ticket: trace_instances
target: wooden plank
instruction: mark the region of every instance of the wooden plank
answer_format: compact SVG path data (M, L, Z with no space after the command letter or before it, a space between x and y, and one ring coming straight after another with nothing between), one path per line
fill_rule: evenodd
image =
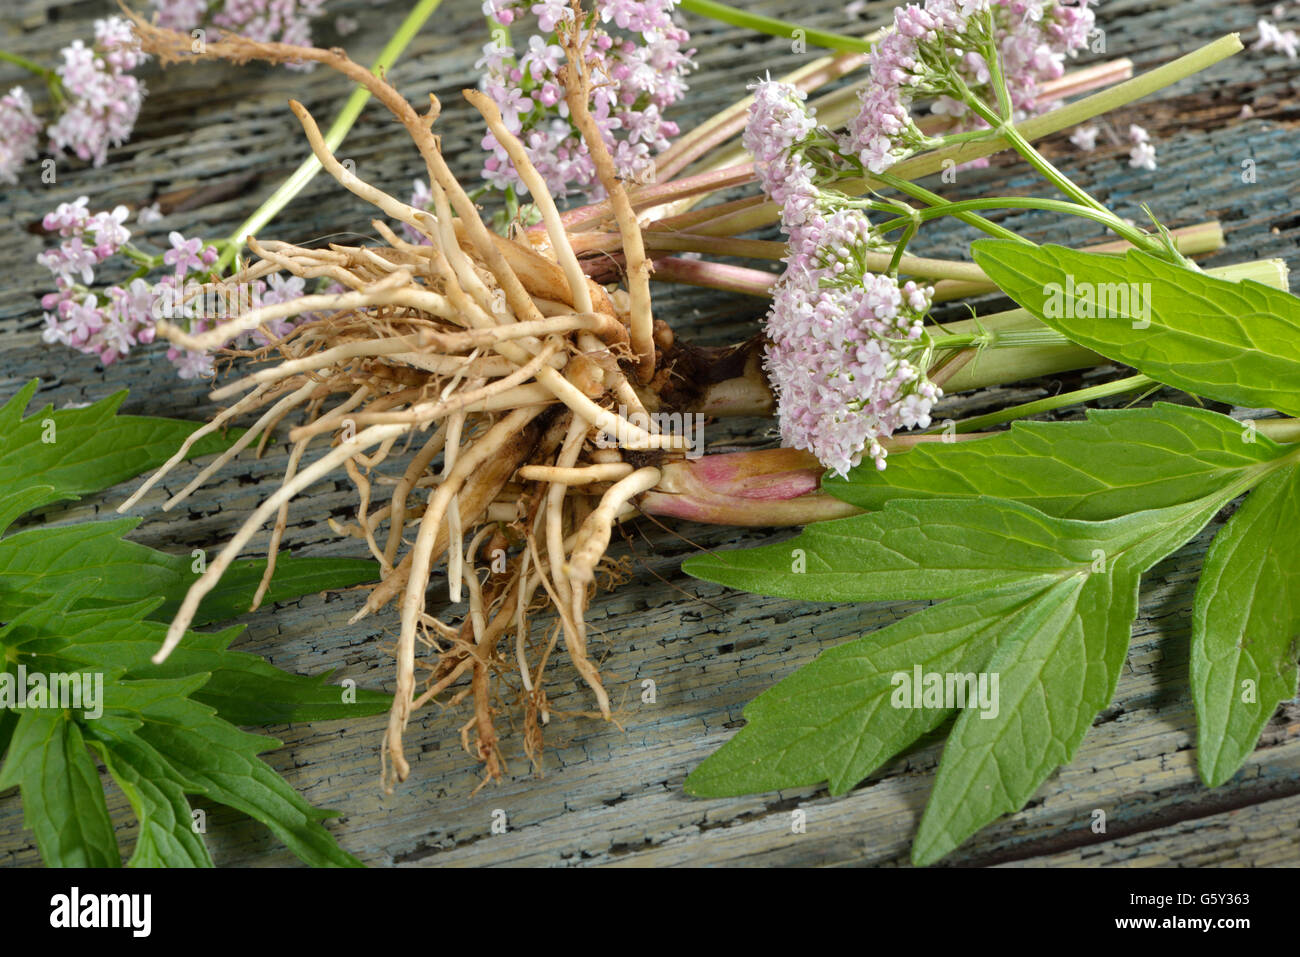
M556 718L542 776L533 775L503 719L510 776L477 792L479 770L456 738L466 710L423 712L411 725L412 777L395 796L378 788L379 718L269 729L287 743L267 759L311 800L345 812L335 826L342 845L374 865L593 864L904 864L942 746L937 741L898 759L844 799L811 790L724 801L695 801L680 793L682 778L739 727L743 704L825 648L896 619L913 605L814 606L725 592L683 577L676 566L695 546L643 522L620 548L633 559L633 579L593 607L593 635L623 730L583 718ZM1294 702L1281 708L1243 772L1222 789L1206 790L1194 775L1194 718L1185 686L1189 609L1208 536L1204 534L1149 575L1129 661L1115 698L1070 766L1051 778L1028 808L991 826L947 861L954 864L1300 863L1295 831L1300 783L1300 712ZM101 171L62 163L56 184L25 183L0 195L0 217L13 239L0 247L0 396L38 374L55 404L88 401L129 385L128 412L204 416L213 410L200 384L179 383L156 348L103 370L91 359L40 343L38 298L48 279L33 261L43 242L26 228L57 203L88 192L95 206L147 203L159 193L232 182L233 195L173 215L152 234L225 235L306 152L283 103L292 94L327 121L347 87L329 74L212 67L145 73L153 92L136 135ZM1058 137L1045 148L1066 170L1135 220L1146 201L1173 226L1218 217L1231 243L1214 264L1276 255L1300 265L1300 215L1296 215L1294 68L1282 57L1247 54L1115 117L1116 126L1142 122L1159 142L1160 170L1135 176L1119 147L1081 156ZM360 596L315 597L250 616L240 646L304 674L333 669L366 685L390 687L391 615L345 625ZM477 5L450 1L393 76L412 99L435 88L445 104L439 127L456 170L472 177L481 132L455 91L471 83L481 27ZM155 507L194 473L188 468L150 495L138 540L174 551L219 547L284 468L282 448L242 461L167 519ZM1252 30L1257 10L1196 0L1176 4L1110 3L1102 12L1109 54L1152 66L1231 29ZM700 63L686 123L728 104L759 71L786 72L818 54L731 28L692 22ZM656 287L656 310L683 335L715 343L752 335L762 302ZM381 110L370 108L342 150L364 176L400 196L422 172L418 157ZM269 235L299 241L348 229L368 234L371 212L322 177L286 211ZM327 517L346 518L354 493L338 481L322 484L293 508L287 543L311 554L362 554L329 532ZM209 807L209 843L221 864L294 864L261 827ZM22 52L47 58L70 37L88 34L91 11L33 0L21 10L49 14L53 27L22 33ZM33 864L37 858L15 794L0 798L0 864ZM958 195L985 195L1039 189L1021 166L995 165L959 176ZM1007 220L1033 238L1075 243L1099 238L1095 228L1025 212ZM961 398L950 409L972 410L1039 396L1083 379L1067 376ZM676 526L674 531L705 549L779 540L788 533ZM823 29L842 25L841 4L748 4ZM556 711L587 711L590 698L561 658L551 690ZM346 44L364 60L379 48L396 21L389 4ZM770 423L746 421L706 432L711 445L770 441ZM124 488L47 514L51 522L101 517L126 495ZM959 256L966 232L942 223L917 250ZM123 797L113 789L110 804L127 845L133 828ZM509 832L490 834L495 809L507 812ZM1241 182L1241 160L1255 160L1258 182ZM1095 808L1106 811L1107 834L1089 830ZM641 704L641 681L656 681L656 702ZM790 832L795 808L807 813L807 833ZM1259 118L1241 123L1236 114L1248 100ZM369 12L370 4L346 3L330 9ZM889 5L873 2L866 11L878 19Z

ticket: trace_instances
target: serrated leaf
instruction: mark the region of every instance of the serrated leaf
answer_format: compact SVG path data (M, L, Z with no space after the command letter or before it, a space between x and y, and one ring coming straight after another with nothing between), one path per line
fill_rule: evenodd
M950 732L932 792L913 844L912 859L919 865L929 865L956 848L976 831L1003 814L1019 810L1056 768L1070 761L1096 716L1112 698L1126 655L1137 605L1138 571L1123 567L1109 575L1077 576L1063 580L1042 594L1029 611L1008 629L988 663L989 683L997 675L998 703L996 714L966 708Z
M213 862L202 839L193 827L192 810L175 771L159 753L132 733L118 734L98 726L88 727L89 742L127 798L139 823L139 833L128 867L212 867Z
M1101 521L1138 511L1167 507L1203 497L1224 486L1266 471L1278 457L1294 448L1279 445L1229 417L1204 409L1159 403L1153 407L1123 410L1088 410L1085 422L1016 421L1008 431L984 438L952 443L926 443L890 456L887 470L859 466L846 477L828 476L823 482L824 490L862 509L878 509L893 498L963 498L983 495L1018 500L1056 517Z
M948 719L951 708L891 708L898 674L910 682L916 665L935 673L972 673L982 671L1005 627L1035 598L1031 589L1018 588L931 606L889 626L826 651L751 702L743 711L748 724L688 776L683 788L697 797L723 797L827 783L833 795L845 793L894 755Z
M200 424L165 418L115 415L128 393L121 391L84 408L54 410L50 405L24 419L22 415L39 383L32 381L0 409L0 489L14 489L29 485L51 485L61 498L71 498L110 487L159 466L176 451ZM209 435L197 441L186 457L214 454L227 449L241 431L233 429L227 436Z
M86 748L80 728L59 709L29 709L20 714L11 744L11 751L0 774L0 791L17 783L21 785L25 821L34 834L42 857L49 867L117 867L122 864L97 769Z
M274 575L263 601L264 606L295 600L309 594L345 589L378 580L378 565L369 559L292 556L286 551L278 556ZM227 620L246 614L265 570L265 559L242 559L232 562L220 581L204 599L194 621L196 626ZM171 621L185 591L194 580L190 559L183 558L184 572L175 590L168 592L154 615L157 619Z
M152 656L165 638L166 626L154 618L158 601L143 601L117 607L110 618L99 608L72 609L77 595L73 593L51 598L36 608L26 609L0 630L0 646L31 648L29 643L16 644L13 629L20 629L23 635L39 635L44 642L57 642L59 654L130 679L179 679L201 673L211 676L194 689L191 696L216 708L221 717L235 725L254 725L360 717L381 713L392 703L388 695L364 689L351 689L355 700L344 704L341 687L327 683L329 676L304 677L279 669L254 654L228 650L231 642L243 631L241 626L203 634L191 633L161 666L152 662Z
M27 529L0 540L0 661L21 653L23 663L38 672L97 671L104 679L101 716L91 720L77 711L0 710L0 789L21 786L25 816L47 863L121 864L104 802L103 788L87 746L93 747L126 794L142 825L132 865L210 865L202 839L191 830L186 794L200 794L262 820L303 859L314 864L356 865L319 823L331 813L312 808L256 756L279 742L239 731L216 711L250 722L301 720L372 713L380 709L381 696L359 690L355 704L342 705L340 691L317 679L283 673L257 657L227 650L238 628L207 635L192 634L164 668L148 660L160 645L166 628L151 617L171 614L197 575L189 556L169 556L121 538L137 521L131 520ZM121 394L85 409L41 412L22 418L37 385L33 382L0 409L0 530L24 513L57 500L109 486L167 459L196 424L115 415ZM266 600L272 602L374 579L373 562L342 559L298 559L284 556ZM198 624L244 613L262 575L264 562L246 559L199 612ZM228 440L207 438L191 451L195 456L225 447Z
M55 502L73 497L61 494L51 485L34 485L8 492L0 502L0 533L4 532L18 518L28 512Z
M942 857L996 816L1022 806L1056 766L1070 760L1092 721L1111 698L1128 644L1141 572L1194 535L1237 490L1234 486L1179 505L1093 522L1054 518L1021 503L988 498L891 501L883 511L812 525L789 543L690 559L683 566L689 574L766 594L815 599L954 598L855 643L853 652L831 651L781 684L779 692L745 713L753 722L691 777L696 794L728 794L805 785L827 779L838 794L943 719L952 705L926 716L881 715L886 676L935 660L971 668L983 658L986 684L1000 683L993 712L965 709L954 727L913 853L920 864ZM801 549L806 572L791 570L791 548Z
M979 498L970 500L902 500L888 503L884 510L810 525L790 541L748 549L693 556L683 563L682 569L693 576L760 594L814 601L859 601L948 598L985 592L1008 586L1048 585L1094 563L1099 550L1113 557L1117 548L1164 548L1169 529L1143 528L1143 522L1189 506L1124 516L1105 523L1055 519L1031 507L1005 499ZM1223 503L1233 496L1218 489L1212 499Z
M216 717L215 710L192 700L171 698L147 709L137 736L158 751L182 775L197 784L208 797L264 823L293 852L311 866L360 866L360 862L339 847L332 835L319 823L336 813L316 809L302 799L293 788L256 756L281 744L278 740L241 731Z
M154 616L169 620L198 576L189 555L169 555L122 538L139 524L139 518L123 519L27 529L0 539L0 603L16 609L65 590L86 578L97 578L102 586L87 604L127 603L162 598ZM265 599L268 604L297 598L306 593L351 587L374 579L377 567L370 560L296 557L283 554L277 562L277 570ZM234 562L220 584L205 599L193 623L198 626L246 614L265 567L264 559L247 559Z
M971 244L975 261L1005 293L1051 327L1085 347L1135 368L1158 381L1205 397L1253 408L1269 408L1300 415L1300 298L1251 280L1235 282L1176 265L1132 249L1122 256L1082 252L1055 245L1033 246L1002 240L984 239ZM1066 290L1107 286L1104 316L1081 307L1082 294L1071 308Z
M128 679L179 678L198 673L210 674L208 680L190 696L217 709L220 717L236 725L256 725L362 717L385 712L391 704L391 696L360 688L351 690L354 701L344 702L342 687L328 683L329 675L306 677L281 670L255 655L229 650L228 646L242 630L240 626L213 633L191 635L161 664L154 664L151 657L165 636L166 626L143 617L151 613L153 603L142 603L126 613L136 616L129 622L99 620L96 610L69 613L62 628L73 636L63 651L78 658L121 669Z
M1191 686L1198 719L1198 766L1204 783L1213 787L1230 779L1254 748L1263 728L1279 704L1296 696L1300 647L1300 554L1297 550L1297 531L1300 527L1300 468L1289 468L1272 475L1255 489L1216 537L1206 557L1194 603L1191 663Z

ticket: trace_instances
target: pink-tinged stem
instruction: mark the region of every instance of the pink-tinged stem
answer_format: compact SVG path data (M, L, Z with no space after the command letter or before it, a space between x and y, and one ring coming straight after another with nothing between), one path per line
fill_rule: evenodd
M810 453L791 448L706 455L698 459L674 462L663 466L660 484L637 503L643 512L711 524L751 527L774 527L800 525L858 514L861 510L821 491L821 480L826 471ZM964 441L984 435L970 432L962 435L924 435L896 436L883 443L893 452L924 442Z
M696 235L692 234L654 230L642 232L645 248L661 251L680 251L705 253L722 256L726 255L779 261L787 255L788 247L785 242ZM572 237L573 248L580 253L613 253L621 250L621 235L614 232L588 232Z
M671 463L663 467L659 487L643 496L638 504L643 512L712 524L754 527L799 525L856 514L860 510L819 490L823 470L812 456L794 449L771 450L708 455L696 460Z
M741 131L747 119L747 112L743 111L710 130L708 135L669 159L672 149L661 155L656 175L660 182L633 191L630 197L635 209L643 209L746 184L756 179L752 162L742 162L675 180L670 178L692 161ZM1043 83L1039 94L1046 99L1054 99L1089 91L1132 76L1132 62L1124 58L1075 71L1056 80ZM795 84L802 89L812 91L865 63L865 55L846 54ZM603 201L564 212L562 219L568 231L576 233L593 226L612 215L607 201ZM689 224L684 217L674 217L655 224L670 228L681 228ZM722 205L710 207L709 219L729 211ZM941 126L947 120L936 116L935 121ZM543 225L531 227L534 231L545 230Z
M1018 136L1030 142L1069 128L1130 103L1188 77L1242 50L1243 46L1238 35L1228 34L1215 41L1159 67L1053 110L1030 118L1016 125ZM949 160L959 165L1010 148L1012 144L1006 136L996 136L991 139L965 142L911 156L891 169L892 176L913 181L941 170ZM734 235L760 228L779 219L779 210L774 203L761 203L740 213L734 203L709 207L717 217L691 220L692 232L715 235ZM876 183L869 180L840 183L840 188L850 193L863 191Z
M656 260L655 279L689 285L705 286L757 296L768 296L777 275L757 270L698 260L663 258ZM987 292L996 288L975 264L904 255L899 264L900 273L925 279L936 279L934 301L946 301ZM786 245L778 242L650 231L644 233L646 249L688 251L776 260L786 255ZM1222 227L1216 220L1169 230L1176 246L1184 255L1198 255L1216 251L1224 246ZM592 233L582 235L584 252L605 252L609 257L588 260L594 278L612 277L618 265L618 233ZM1081 247L1087 252L1119 252L1132 247L1124 239ZM884 272L892 259L888 252L866 254L868 269Z
M1049 103L1062 98L1089 92L1131 78L1133 65L1129 59L1118 59L1071 72L1055 80L1043 82L1038 89L1040 102ZM824 123L834 127L843 125L856 110L857 100L865 81L826 95L810 103ZM709 160L709 169L731 169L741 163L747 155L738 145L732 145ZM950 117L931 115L920 119L919 124L923 132L937 137L953 127L953 121ZM743 129L746 118L743 113L740 117L728 117L729 132L733 135ZM657 178L661 181L677 170L675 166L670 169L662 167ZM710 149L718 146L723 140L710 144ZM679 211L685 211L682 207L688 204L678 202ZM751 99L742 102L747 106Z
M657 184L633 191L629 197L634 208L641 209L657 206L671 201L709 193L755 181L753 162L743 163L665 183ZM608 203L602 202L566 211L561 217L568 232L577 233L590 228L612 216ZM545 227L540 225L530 227L530 231L544 231Z
M1120 58L1115 60L1095 64L1065 74L1061 77L1040 84L1038 98L1045 102L1068 97L1093 90L1129 79L1133 76L1133 62L1127 58Z
M658 280L703 287L767 298L778 277L772 273L728 264L668 257L653 259L654 271L651 277Z

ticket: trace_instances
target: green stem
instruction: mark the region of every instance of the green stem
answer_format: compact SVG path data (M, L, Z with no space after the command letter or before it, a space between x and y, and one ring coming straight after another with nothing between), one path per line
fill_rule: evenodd
M918 185L888 173L881 173L876 178L881 182L934 207L957 205L950 203L942 197ZM1010 230L972 213L964 211L951 212L958 220L973 226L996 238L1008 239L1033 245L1033 243ZM918 215L923 216L929 211L921 210Z
M45 83L56 108L61 109L65 100L62 80L54 69L46 68L35 62L19 55L10 53L0 50L0 62L7 62L20 67L42 78Z
M1275 418L1275 419L1256 420L1256 430L1275 441L1283 443L1293 443L1300 442L1300 419L1292 418Z
M1102 398L1138 391L1159 384L1145 375L1137 375L1084 389L1074 391L1006 408L984 415L963 420L955 424L955 432L960 433L978 431L1017 419L1036 415ZM930 429L932 433L942 429Z
M214 268L214 272L224 272L231 264L249 236L254 235L296 197L323 167L314 154L304 161L247 220L238 227L226 240L228 244ZM440 7L441 0L420 0L407 16L372 65L371 72L380 75L390 69L429 18ZM350 96L338 116L325 135L324 140L330 150L335 152L357 120L371 95L367 89L359 86Z
M48 82L52 79L57 79L57 75L54 70L44 67L33 61L19 55L0 50L0 62L7 62L24 69L43 78Z
M932 346L937 351L951 349L963 349L973 347L981 349L998 348L1014 348L1047 345L1061 345L1073 347L1074 343L1066 336L1050 328L1045 327L1029 329L1015 329L999 331L994 329L982 329L978 332L938 336L933 339Z
M774 18L752 13L712 0L681 0L680 8L714 20L777 37L793 38L797 35L811 44L832 50L854 53L866 53L872 50L873 44L863 39L801 26Z
M947 215L954 215L959 219L962 212L977 209L1042 209L1076 216L1097 222L1110 228L1135 246L1144 247L1150 237L1114 216L1109 210L1098 211L1090 207L1064 201L1031 197L994 197L972 200L946 202L921 211L916 214L924 222ZM878 228L883 233L912 225L914 217L898 217L881 224ZM1162 243L1160 250L1163 255L1166 251Z
M993 13L991 9L986 15L986 20L989 32L989 39L985 46L983 55L990 72L990 79L997 97L1001 114L1010 122L1014 111L1009 91L1002 68L1000 54L996 42L996 30L993 20Z
M129 260L138 264L144 269L150 270L163 264L162 255L151 255L128 243L120 248L120 252Z
M1133 102L1189 77L1241 51L1244 47L1236 33L1226 35L1188 54L1143 74L1044 114L1027 119L1015 128L1027 142L1067 129ZM942 171L949 160L958 165L1011 148L1004 136L992 135L973 142L966 142L909 157L892 168L890 175L907 180L913 180ZM779 208L771 201L736 211L729 211L714 219L700 218L691 225L696 234L735 235L763 227L779 219ZM841 185L848 192L865 192L880 177Z

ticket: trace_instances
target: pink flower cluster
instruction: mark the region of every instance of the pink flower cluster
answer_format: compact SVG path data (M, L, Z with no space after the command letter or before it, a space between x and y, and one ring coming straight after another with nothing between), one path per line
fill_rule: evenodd
M780 431L784 445L809 450L824 465L842 476L865 457L884 469L886 452L880 441L903 427L928 427L931 408L942 392L925 377L925 361L929 354L923 324L933 290L910 281L902 285L893 277L854 268L854 245L865 228L865 215L846 209L829 217L824 228L826 253L819 268L807 268L791 259L774 292L773 305L767 319L768 347L766 367L777 397Z
M213 39L223 30L262 42L280 42L302 46L312 46L311 21L322 14L325 0L229 0L216 4L203 0L152 0L160 25L184 32L203 26L215 27ZM311 69L312 63L289 65L301 69Z
M911 107L916 98L932 98L931 112L955 117L958 130L986 127L961 100L963 85L993 105L997 101L984 51L995 48L1016 117L1044 110L1052 104L1039 101L1039 82L1063 75L1063 60L1085 46L1095 20L1086 0L925 0L923 5L910 4L894 9L894 26L870 53L871 83L861 95L861 109L851 122L841 146L868 170L880 174L905 157L935 144L916 124Z
M44 229L63 238L59 246L41 253L36 259L54 274L56 291L42 297L46 326L42 334L45 342L57 342L96 356L106 364L114 362L137 344L150 342L154 337L152 307L154 293L150 285L138 277L125 286L111 286L97 294L91 290L97 267L117 253L131 238L125 223L129 212L124 206L92 215L87 208L87 197L81 197L73 203L64 203L43 218Z
M818 169L808 158L805 148L818 129L814 118L805 105L806 93L792 86L769 79L750 86L755 94L741 142L754 158L756 171L765 192L782 207L782 225L791 237L791 249L807 246L800 232L806 227L815 223L820 214L818 207L821 191L817 185Z
M110 364L128 354L133 347L155 341L157 320L165 318L198 333L236 310L285 301L304 295L304 279L274 275L243 288L226 286L212 296L200 288L219 256L215 247L173 231L168 235L170 247L157 258L169 271L152 283L137 274L125 283L94 289L95 273L101 265L119 253L131 253L136 261L150 259L129 245L132 232L125 226L129 211L123 206L91 214L84 196L72 203L64 203L43 218L44 230L61 238L59 245L37 255L38 262L48 268L54 277L55 291L41 298L45 322L43 341L65 345ZM213 371L213 355L171 347L167 353L182 378L208 377ZM296 325L291 319L270 323L269 336L281 337ZM268 339L260 330L243 335L237 346L263 345Z
M22 87L15 87L0 99L0 182L16 184L18 172L23 165L37 156L41 124L33 112L31 99Z
M95 21L95 44L90 48L78 39L62 51L62 63L55 69L66 101L58 118L47 130L51 151L66 150L97 167L106 162L108 146L117 146L128 139L137 119L145 93L144 85L129 72L145 60L129 22L119 16Z
M596 22L584 32L593 89L590 107L623 178L643 182L653 173L653 158L678 134L678 126L662 114L686 93L685 77L693 66L688 32L672 20L677 0L599 0L592 6ZM481 88L496 102L510 131L520 137L552 193L560 198L575 190L597 198L601 192L593 163L569 115L559 69L566 59L555 32L569 23L574 13L566 0L485 0L484 13L505 28L535 17L535 30L522 47L512 45L505 30L495 30L476 65L483 73ZM491 154L481 174L497 190L522 185L504 150L490 133L482 143Z
M781 437L786 446L808 450L824 465L841 475L867 457L883 470L886 453L881 441L902 427L928 427L931 407L942 393L925 375L930 343L922 325L931 302L932 289L867 271L865 252L880 245L864 212L817 187L818 165L807 156L818 130L799 90L771 79L757 83L744 138L765 189L782 206L782 225L789 237L789 250L765 325L770 343L765 364L777 398Z

